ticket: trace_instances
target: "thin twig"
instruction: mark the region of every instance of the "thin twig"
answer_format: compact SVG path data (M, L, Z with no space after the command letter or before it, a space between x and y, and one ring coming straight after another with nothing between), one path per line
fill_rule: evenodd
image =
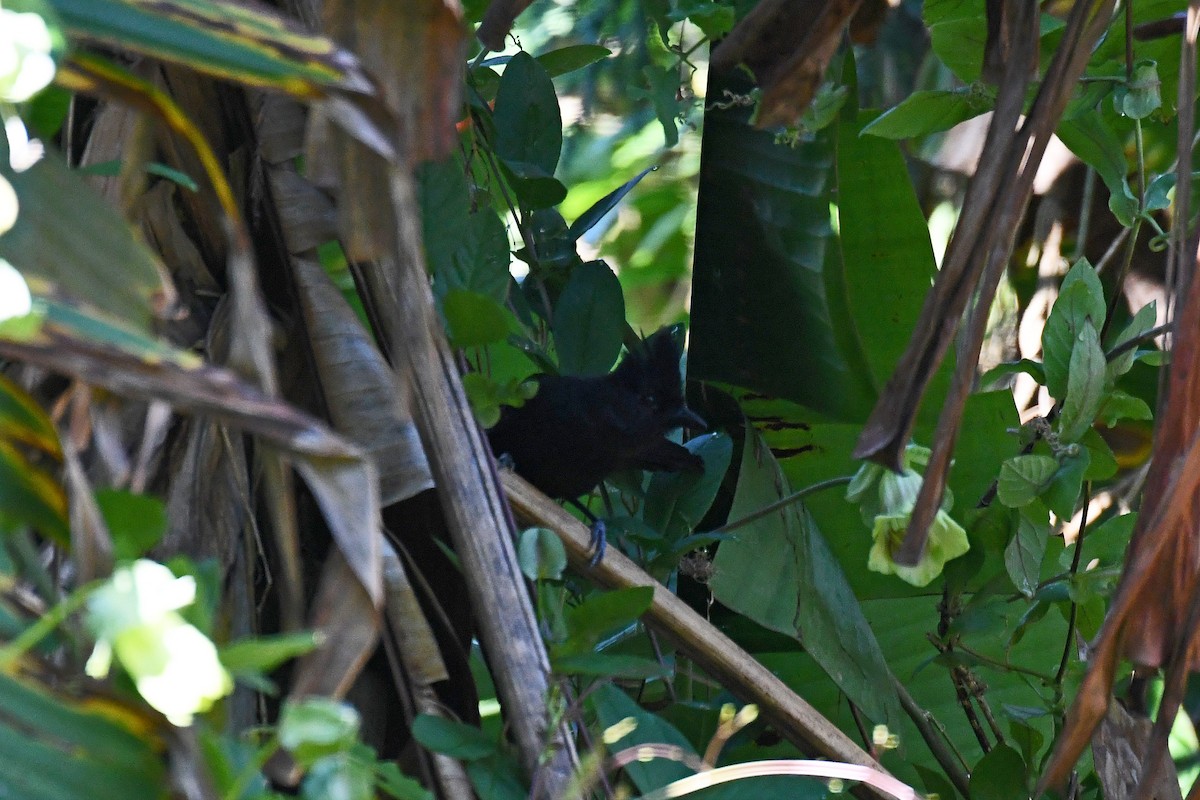
M922 739L952 784L966 797L970 797L968 776L969 768L966 761L940 729L934 726L932 714L919 706L903 684L893 676L892 681L902 708L916 727Z
M727 523L709 533L724 533L742 527L819 491L841 485L849 484L853 476L840 476L816 483L784 497L733 522Z

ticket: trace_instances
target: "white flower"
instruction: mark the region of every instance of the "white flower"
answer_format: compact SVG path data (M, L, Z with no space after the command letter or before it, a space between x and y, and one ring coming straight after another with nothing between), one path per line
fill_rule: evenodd
M30 12L21 12L0 8L0 100L11 102L24 102L51 82L55 73L55 63L51 54L53 49L53 35L43 16Z
M6 260L0 257L0 322L11 318L20 317L30 314L32 310L32 300L30 292L21 274Z
M115 571L111 579L89 596L87 621L98 642L86 666L86 673L99 679L107 675L114 655L133 680L142 697L177 726L191 725L194 714L207 710L217 700L232 691L232 679L220 663L213 643L179 615L178 610L191 604L195 598L195 581L189 576L180 578L158 563L143 559Z

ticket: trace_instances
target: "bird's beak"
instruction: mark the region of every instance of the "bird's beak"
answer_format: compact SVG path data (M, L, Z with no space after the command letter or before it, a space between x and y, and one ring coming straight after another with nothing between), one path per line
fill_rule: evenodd
M672 427L682 427L695 430L707 430L707 425L702 418L686 406L682 406L670 419Z

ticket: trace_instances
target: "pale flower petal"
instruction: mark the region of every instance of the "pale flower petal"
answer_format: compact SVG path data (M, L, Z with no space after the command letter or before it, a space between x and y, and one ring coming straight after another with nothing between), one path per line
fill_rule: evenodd
M52 56L53 38L45 20L38 14L30 12L23 13L0 8L0 100L16 103L26 101L52 81L56 67Z
M212 642L191 624L183 623L165 629L161 640L162 648L169 655L160 671L134 676L138 691L148 703L166 716L170 722L178 726L191 725L194 715L208 710L214 702L232 691L233 685L229 674L220 663L216 649Z
M98 678L106 675L114 656L133 680L143 698L176 725L190 725L194 715L208 709L218 699L232 691L232 679L219 660L215 646L204 634L183 619L177 610L195 602L195 580L189 576L177 577L163 565L143 559L115 571L112 577L89 597L87 622L98 641L87 666L88 674Z

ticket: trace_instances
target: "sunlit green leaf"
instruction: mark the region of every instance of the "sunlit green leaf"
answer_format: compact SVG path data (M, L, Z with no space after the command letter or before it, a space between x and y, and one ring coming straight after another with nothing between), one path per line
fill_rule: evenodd
M286 703L277 724L280 743L302 764L311 765L319 758L346 751L355 744L361 722L358 713L349 705L327 698L314 696Z
M872 135L890 139L906 139L946 130L989 110L993 100L983 93L970 87L951 90L925 90L914 92L899 104L880 115L862 129L862 135Z
M1058 468L1058 462L1049 456L1031 454L1013 457L1003 463L998 480L998 497L1003 504L1011 508L1018 508L1027 504L1039 496L1053 477Z
M1099 333L1089 318L1081 323L1076 341L1071 353L1068 377L1068 387L1058 420L1060 435L1064 442L1075 442L1094 422L1096 413L1103 401L1107 364L1099 344Z
M544 528L530 528L522 531L518 544L518 557L523 574L530 580L560 580L567 564L566 553L561 540L554 532Z

